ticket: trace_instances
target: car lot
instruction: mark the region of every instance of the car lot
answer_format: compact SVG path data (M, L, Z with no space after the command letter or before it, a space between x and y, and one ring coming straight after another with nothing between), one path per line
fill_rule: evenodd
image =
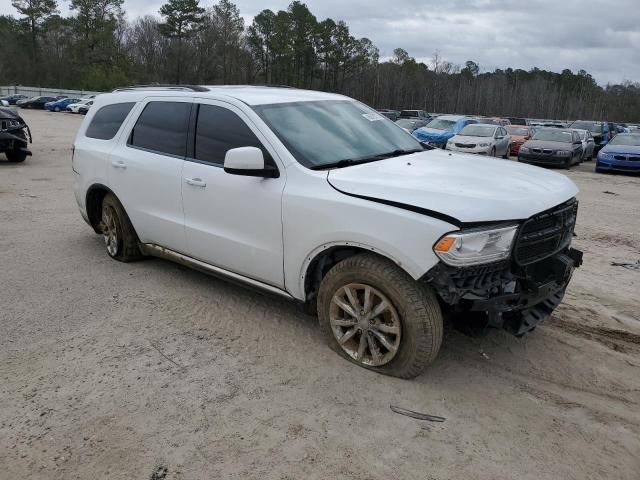
M577 271L561 307L549 322L521 340L499 331L475 340L448 328L441 356L424 374L411 382L385 377L344 362L324 345L315 318L304 315L296 305L217 280L160 259L123 265L108 258L101 240L81 220L72 195L70 162L72 138L83 117L36 111L23 111L34 135L33 156L18 166L0 160L0 330L0 463L7 478L149 478L157 467L167 467L167 478L383 478L550 478L638 478L640 440L640 298L640 271L613 266L612 262L636 262L640 256L640 177L594 174L592 161L565 172L581 187L576 247L585 252L585 265ZM447 418L443 423L422 422L390 412L390 404Z

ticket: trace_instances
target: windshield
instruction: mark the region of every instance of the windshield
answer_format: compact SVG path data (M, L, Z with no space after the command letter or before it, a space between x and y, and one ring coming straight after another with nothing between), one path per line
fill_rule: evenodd
M440 130L451 130L456 123L456 122L451 120L441 119L436 118L427 124L426 127L428 128Z
M535 133L532 140L539 140L556 142L567 143L573 143L573 138L572 133L568 131L557 130L547 129L543 129Z
M457 135L460 136L490 137L495 133L496 127L487 125L468 125L461 130Z
M380 114L357 102L340 100L332 101L319 101L261 105L252 107L274 132L292 154L302 165L311 168L346 160L359 160L386 154L397 151L417 151L422 150L420 143Z
M527 125L526 120L523 118L516 118L510 117L508 119L512 125Z
M512 127L506 126L508 127L505 127L509 134L513 135L522 136L528 136L529 134L529 130L525 128Z
M410 117L408 118L415 117L419 117L419 111L417 110L402 110L400 113L400 117Z
M602 127L600 123L594 122L577 121L571 124L571 128L588 130L594 133L602 133Z
M635 134L633 135L618 135L613 138L609 143L611 145L617 145L636 146L640 146L640 135Z

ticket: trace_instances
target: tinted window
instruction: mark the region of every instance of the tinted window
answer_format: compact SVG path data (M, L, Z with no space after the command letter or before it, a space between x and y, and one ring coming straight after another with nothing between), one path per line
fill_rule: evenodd
M217 164L223 165L226 152L230 149L247 146L260 148L263 152L265 163L272 163L270 156L256 136L239 116L226 108L209 105L200 105L198 115L196 130L194 154L195 159Z
M175 102L150 102L144 109L131 133L129 145L162 153L184 157L186 154L187 132L191 103Z
M101 108L97 111L86 131L86 136L92 138L106 140L110 140L115 136L121 125L135 103L123 103L108 105Z

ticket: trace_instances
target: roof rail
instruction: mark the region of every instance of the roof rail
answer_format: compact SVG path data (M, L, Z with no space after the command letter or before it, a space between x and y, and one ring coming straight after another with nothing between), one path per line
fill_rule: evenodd
M149 84L145 85L136 85L124 87L117 88L112 90L112 93L125 91L138 90L176 90L183 91L204 92L209 91L209 89L201 86L193 85L160 84L159 84Z

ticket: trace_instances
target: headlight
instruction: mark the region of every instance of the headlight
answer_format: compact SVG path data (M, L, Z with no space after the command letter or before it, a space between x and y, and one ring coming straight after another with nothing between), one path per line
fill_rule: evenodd
M521 152L519 153L529 153L529 148L524 146L522 146L519 151Z
M487 143L481 143L477 145L480 147L487 147L491 144Z
M606 152L600 152L599 155L602 158L608 158L610 155Z
M556 155L561 157L570 156L571 152L570 151L562 150L558 150L557 152L556 150Z
M453 232L442 237L435 245L433 249L437 256L448 265L455 266L467 266L487 263L502 260L509 257L518 226L510 226L501 228Z

